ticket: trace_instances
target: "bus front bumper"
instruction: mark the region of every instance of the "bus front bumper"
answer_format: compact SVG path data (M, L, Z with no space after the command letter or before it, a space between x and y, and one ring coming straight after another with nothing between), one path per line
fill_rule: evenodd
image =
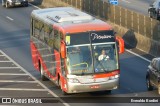
M72 83L68 82L68 87L67 85L68 90L67 88L67 93L73 93L88 92L101 91L110 90L117 89L119 86L119 79L112 79L114 80L105 81L107 82L92 83L85 84L77 83Z

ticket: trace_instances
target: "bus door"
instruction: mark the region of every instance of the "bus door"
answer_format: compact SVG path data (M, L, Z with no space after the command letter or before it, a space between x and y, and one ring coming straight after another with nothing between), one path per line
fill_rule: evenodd
M59 41L60 43L59 31L57 29L53 29L53 33L49 36L48 44L52 49L52 51L48 54L51 54L51 57L48 58L50 62L50 64L48 68L51 75L51 77L53 80L57 79L57 74L60 68L60 57L59 48L60 46Z

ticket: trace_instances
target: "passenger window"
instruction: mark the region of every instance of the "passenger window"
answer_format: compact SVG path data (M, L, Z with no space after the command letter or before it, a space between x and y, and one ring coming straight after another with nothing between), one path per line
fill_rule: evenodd
M160 60L156 63L158 63L157 65L157 69L160 73Z

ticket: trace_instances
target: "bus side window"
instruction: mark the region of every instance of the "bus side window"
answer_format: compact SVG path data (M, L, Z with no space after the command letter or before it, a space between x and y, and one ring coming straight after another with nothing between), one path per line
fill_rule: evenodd
M55 29L54 30L54 44L55 50L56 48L59 52L60 48L60 38L59 31Z
M60 39L63 40L63 34L64 33L60 32Z
M33 37L34 35L34 20L35 19L31 18L31 33Z
M39 22L36 20L34 20L34 36L37 38L39 38Z
M49 27L46 23L44 26L44 41L47 45L48 44L49 36L49 29L48 31Z
M39 31L40 31L39 35L39 39L42 41L44 41L44 26L43 22L39 22Z

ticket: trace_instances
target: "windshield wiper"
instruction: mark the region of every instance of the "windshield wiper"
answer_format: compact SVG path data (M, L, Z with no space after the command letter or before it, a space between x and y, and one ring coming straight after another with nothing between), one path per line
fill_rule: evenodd
M100 65L105 73L106 72L108 71L106 70L105 70L104 66L102 64L98 59L96 56L94 56L96 60L98 63L97 67L100 63Z
M81 75L85 75L84 69L81 74Z

